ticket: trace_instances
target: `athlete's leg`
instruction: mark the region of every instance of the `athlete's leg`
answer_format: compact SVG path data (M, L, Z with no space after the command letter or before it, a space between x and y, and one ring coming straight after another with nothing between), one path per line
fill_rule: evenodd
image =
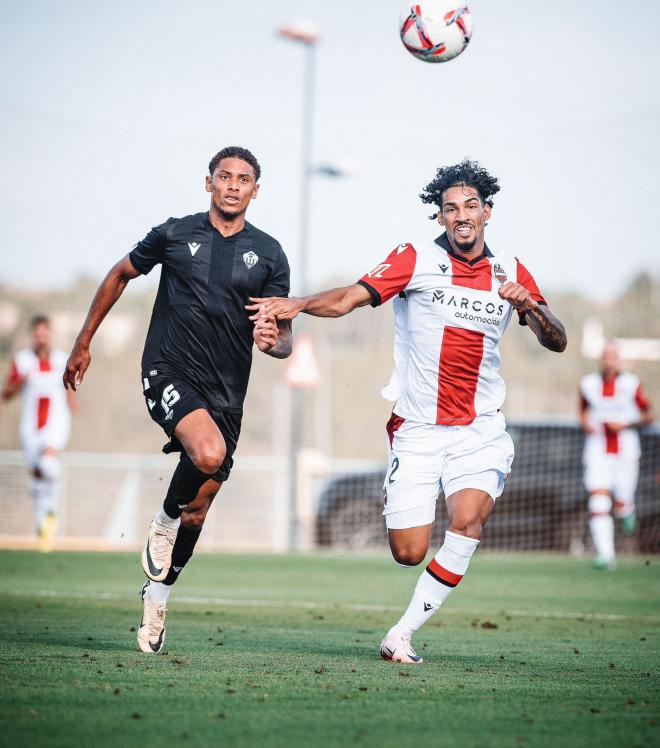
M447 500L449 524L442 547L428 565L418 580L410 605L396 626L409 637L434 614L461 580L467 570L471 558L479 542L482 529L494 507L494 501L488 491L474 488L465 488L450 495ZM494 477L496 487L498 478Z
M636 528L635 497L639 472L639 459L624 459L620 458L614 481L614 517L621 519L623 534L630 535L634 534Z
M145 590L145 594L153 603L166 603L173 584L177 581L182 570L192 556L196 544L200 536L206 516L215 497L221 486L220 482L210 479L203 484L194 500L188 504L181 516L181 521L172 550L171 564L167 575L162 582L152 582Z
M431 523L415 527L400 529L388 529L388 537L391 553L396 563L404 567L413 567L419 565L425 559L429 546L433 524Z
M225 458L226 448L224 438L208 411L198 408L185 415L174 428L174 437L181 443L183 450L162 507L152 521L146 546L142 556L143 569L151 580L161 582L167 578L172 565L172 553L179 534L182 512L197 498L205 484L210 483L216 485L214 496L220 484L210 478L220 469ZM190 548L190 556L198 535L193 539L189 537L190 529L184 528L180 535L188 537L184 546ZM199 498L200 506L204 503L208 490ZM194 510L193 517L200 517L199 510Z
M589 527L597 556L593 564L598 568L611 567L615 562L614 525L611 513L612 507L612 498L609 490L597 488L591 491L588 502L589 518Z
M38 537L39 549L43 552L48 552L52 550L53 540L57 525L57 518L61 477L61 466L58 454L58 450L52 447L46 447L41 450L36 461L33 466L31 491L33 498L33 503Z

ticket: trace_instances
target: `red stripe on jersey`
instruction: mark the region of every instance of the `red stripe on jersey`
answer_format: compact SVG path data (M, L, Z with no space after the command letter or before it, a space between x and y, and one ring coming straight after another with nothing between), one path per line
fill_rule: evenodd
M47 425L50 407L50 398L46 397L42 397L38 399L37 410L37 429L41 429Z
M616 377L609 379L603 379L602 386L602 397L614 397L615 393L616 381Z
M427 568L437 577L453 586L457 585L464 576L456 574L444 568L434 559L432 559Z
M475 290L492 291L492 269L491 265L485 258L481 261L473 265L459 260L449 255L452 267L452 285L475 289Z
M611 454L619 454L619 439L618 432L612 431L605 423L606 453Z
M640 411L645 412L650 409L650 402L646 395L642 385L640 384L637 389L635 395L635 402Z
M46 359L39 358L39 372L48 372L52 370L50 358L44 358Z
M618 454L619 450L619 440L618 433L611 430L605 424L606 453L613 454ZM607 379L603 378L602 383L602 397L614 397L615 395L617 377Z
M393 412L386 426L386 430L388 435L390 446L391 448L393 445L393 439L396 432L403 424L406 420Z
M438 382L437 417L436 423L440 425L465 425L471 423L476 418L475 399L480 366L483 358L484 340L484 333L466 329L446 326L444 330L440 355Z
M414 273L417 256L416 249L410 244L402 244L391 252L385 260L360 279L360 283L375 291L378 295L379 299L378 303L382 304L402 291L407 287Z

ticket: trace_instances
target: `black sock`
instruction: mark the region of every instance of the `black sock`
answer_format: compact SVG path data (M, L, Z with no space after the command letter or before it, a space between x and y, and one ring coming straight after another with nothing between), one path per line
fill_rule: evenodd
M173 549L171 566L163 584L168 585L174 584L177 580L181 571L190 559L193 554L194 548L198 540L201 533L201 528L194 530L190 530L182 524L179 527Z
M166 514L173 519L179 518L184 510L186 505L194 499L202 485L211 477L197 469L185 452L183 452L172 478L167 494L163 503L163 509Z

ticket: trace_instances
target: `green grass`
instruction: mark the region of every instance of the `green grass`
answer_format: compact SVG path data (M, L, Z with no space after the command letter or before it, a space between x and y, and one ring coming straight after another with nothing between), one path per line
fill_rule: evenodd
M394 665L377 658L379 640L408 601L419 571L399 569L388 557L294 556L197 556L171 596L165 655L147 656L136 649L134 628L140 617L136 591L142 581L138 558L132 555L64 553L42 554L4 551L0 555L0 746L161 746L464 746L645 746L660 743L659 666L660 656L660 559L624 559L616 573L592 571L588 561L528 555L480 555L444 609L416 636L415 645L426 661L421 667Z

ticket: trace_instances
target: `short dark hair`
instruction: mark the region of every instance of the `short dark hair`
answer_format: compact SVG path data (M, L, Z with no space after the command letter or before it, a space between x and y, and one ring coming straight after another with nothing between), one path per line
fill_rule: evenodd
M31 319L30 324L31 329L33 329L39 325L44 324L50 327L50 319L46 315L40 314L35 316Z
M209 164L209 172L212 176L220 161L226 158L240 158L249 164L253 168L257 182L261 174L261 168L255 156L247 149L237 146L228 146L219 151L211 160Z
M435 204L442 210L442 197L445 191L450 187L463 185L472 187L477 190L483 203L492 206L493 202L492 198L500 189L497 178L492 176L476 161L471 161L467 158L458 164L439 168L434 179L426 186L420 196L421 200L426 204ZM437 214L430 217L436 218Z

